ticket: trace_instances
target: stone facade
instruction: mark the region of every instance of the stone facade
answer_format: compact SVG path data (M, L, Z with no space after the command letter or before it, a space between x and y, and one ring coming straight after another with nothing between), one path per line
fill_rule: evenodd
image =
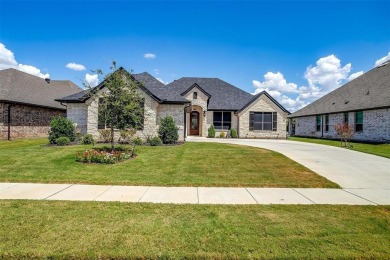
M287 122L287 113L281 109L272 101L265 95L261 95L257 100L238 114L238 128L239 138L260 138L285 139L287 136L287 128L286 130ZM256 112L277 112L277 131L255 130L249 130L249 115L251 111Z
M385 142L390 142L390 108L386 108L384 109L367 110L363 111L363 131L354 133L352 139L353 140L362 141ZM322 120L320 131L316 131L316 116L308 116L295 118L295 136L311 137L335 139L338 137L334 127L337 123L344 123L344 113L336 113L334 114L329 114L329 130L326 132L325 121L325 115L321 115ZM355 112L349 112L348 115L350 125L354 128L355 124Z
M209 97L206 95L196 87L195 87L185 95L184 94L184 98L190 101L192 106L192 110L195 111L199 112L199 124L200 122L199 136L201 136L206 137L207 135L208 124L207 123L207 116L208 116L207 112L205 117L204 112L208 110L207 109L207 104ZM187 135L190 135L190 113L187 113L186 118L186 123ZM197 98L193 99L194 92L198 93L197 94Z
M179 127L178 133L179 135L179 141L184 141L185 138L184 133L184 105L176 104L159 104L157 108L157 117L156 134L157 136L157 131L159 127L161 119L167 116L172 116L176 123L176 126Z
M56 116L65 116L65 110L46 108L42 107L25 105L17 104L12 104L11 111L11 138L47 137L50 127L49 127L51 119ZM1 103L0 101L0 139L8 139L8 108L9 104Z

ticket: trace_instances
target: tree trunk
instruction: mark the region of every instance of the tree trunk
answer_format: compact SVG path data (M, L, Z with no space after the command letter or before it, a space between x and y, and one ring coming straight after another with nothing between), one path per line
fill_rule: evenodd
M114 128L111 128L111 149L113 153L114 151Z

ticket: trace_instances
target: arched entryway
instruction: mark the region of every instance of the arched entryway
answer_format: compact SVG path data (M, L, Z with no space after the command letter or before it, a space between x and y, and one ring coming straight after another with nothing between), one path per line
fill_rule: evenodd
M192 111L190 114L190 135L199 135L200 125L200 116L198 111Z

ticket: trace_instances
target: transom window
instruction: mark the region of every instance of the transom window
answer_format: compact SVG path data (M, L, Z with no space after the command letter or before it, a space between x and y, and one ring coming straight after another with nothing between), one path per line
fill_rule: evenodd
M355 130L356 132L360 132L363 131L363 111L358 111L360 112L355 112Z
M273 131L277 131L277 113L275 112L255 112L251 111L249 115L250 115L249 129L250 131L257 130Z
M316 117L316 131L321 131L321 117L322 116L318 115Z
M197 92L193 92L193 99L197 99Z
M231 126L231 112L229 111L217 111L213 112L213 124L216 130L230 130Z

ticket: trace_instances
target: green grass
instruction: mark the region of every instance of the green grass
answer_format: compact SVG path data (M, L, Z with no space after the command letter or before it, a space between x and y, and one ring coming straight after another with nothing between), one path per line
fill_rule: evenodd
M97 164L83 164L75 161L75 155L77 151L82 151L91 146L71 146L67 147L47 146L47 139L24 139L26 140L0 141L0 182L77 183L132 185L187 186L237 186L272 187L330 187L335 188L339 186L299 164L278 153L262 149L235 145L208 143L187 143L176 146L163 146L157 147L143 146L138 148L138 155L135 159L111 165Z
M353 146L344 149L349 149L357 151L380 156L387 158L390 158L390 144L368 144L364 143L348 142ZM341 147L341 145L340 141L322 139L314 138L293 137L289 137L289 140L305 142L320 144L328 145L337 147Z
M329 259L376 258L388 259L390 255L390 207L380 206L283 205L265 206L254 205L242 206L231 206L147 204L80 202L34 201L0 201L0 258L108 258L262 258Z

